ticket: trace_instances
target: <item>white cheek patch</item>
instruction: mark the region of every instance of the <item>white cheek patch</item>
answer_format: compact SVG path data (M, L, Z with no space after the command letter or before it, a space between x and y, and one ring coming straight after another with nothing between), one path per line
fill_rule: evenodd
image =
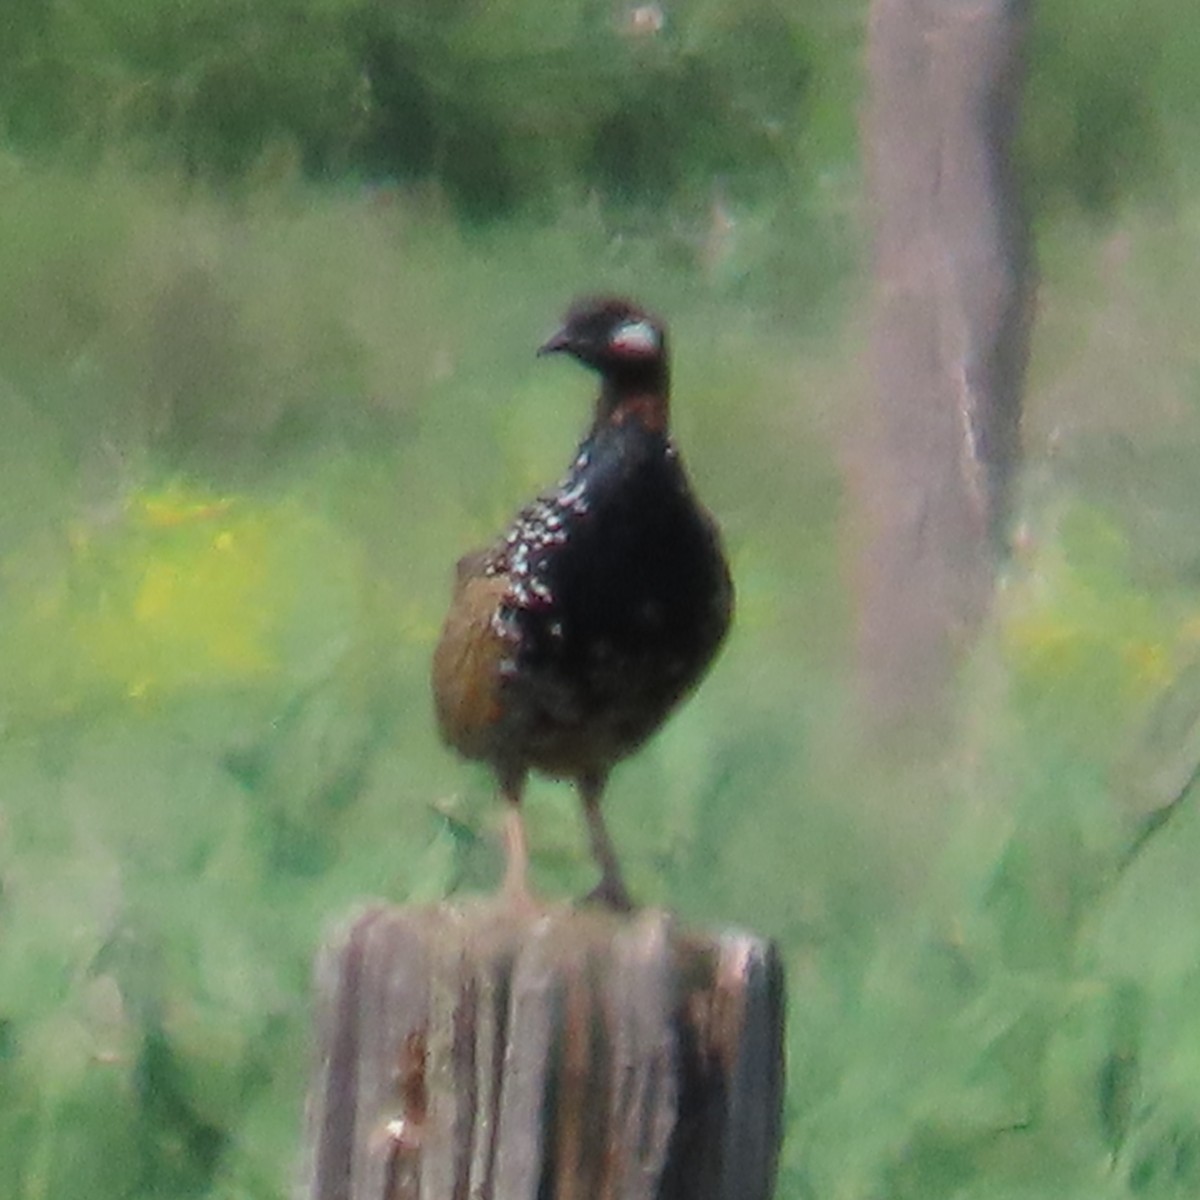
M643 357L657 354L660 349L660 340L658 332L650 322L644 319L624 323L614 330L609 341L610 349L619 354L635 357Z

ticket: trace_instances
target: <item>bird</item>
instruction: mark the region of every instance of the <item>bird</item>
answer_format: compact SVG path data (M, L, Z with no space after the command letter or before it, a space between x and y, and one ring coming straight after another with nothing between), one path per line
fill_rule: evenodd
M507 529L493 544L463 556L457 564L450 606L432 660L432 686L437 723L443 741L463 757L489 765L506 806L506 869L500 893L516 903L537 906L528 881L528 855L520 801L530 771L575 782L601 880L586 899L625 912L634 906L600 807L611 768L640 748L701 681L724 642L733 616L734 590L718 524L696 496L670 431L670 363L665 322L629 299L603 296L578 299L537 355L567 355L600 376L591 422L561 481L519 510Z

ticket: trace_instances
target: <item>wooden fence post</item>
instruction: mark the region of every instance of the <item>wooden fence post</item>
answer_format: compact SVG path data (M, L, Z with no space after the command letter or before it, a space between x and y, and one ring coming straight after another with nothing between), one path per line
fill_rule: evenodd
M318 1061L308 1102L301 1194L306 1200L770 1200L781 1132L784 996L781 966L774 945L742 932L699 935L682 930L669 914L650 909L629 917L564 906L529 915L483 900L428 908L371 907L357 916L323 948L317 963Z

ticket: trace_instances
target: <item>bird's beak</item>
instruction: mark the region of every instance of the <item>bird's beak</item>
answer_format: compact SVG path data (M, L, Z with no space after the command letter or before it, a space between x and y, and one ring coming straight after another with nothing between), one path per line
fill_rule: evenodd
M570 338L565 328L560 328L538 348L537 355L541 356L568 350L570 346Z

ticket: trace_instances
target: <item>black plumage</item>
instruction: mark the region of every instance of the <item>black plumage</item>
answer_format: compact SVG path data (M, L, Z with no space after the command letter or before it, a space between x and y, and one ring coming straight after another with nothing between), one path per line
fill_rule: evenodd
M518 808L522 785L530 768L578 782L603 878L596 895L621 908L630 903L598 806L611 765L638 749L701 679L726 634L732 608L732 587L716 524L697 501L668 430L669 368L663 324L627 300L602 299L579 302L541 352L567 352L599 372L603 381L593 423L560 484L522 509L501 541L460 561L454 598L434 659L434 699L443 738L464 755L489 762L510 805L508 887L525 897L525 852Z

